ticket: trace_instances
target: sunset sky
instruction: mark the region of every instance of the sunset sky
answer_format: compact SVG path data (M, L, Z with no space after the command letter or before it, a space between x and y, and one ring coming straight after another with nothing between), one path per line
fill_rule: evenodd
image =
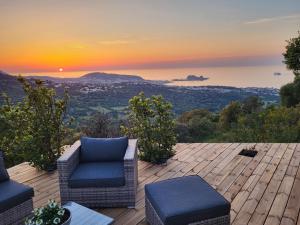
M91 70L150 69L205 66L253 66L280 64L281 60L281 55L284 50L285 40L296 35L300 27L300 0L157 0L83 0L18 0L0 0L0 70L14 73L43 72L59 71L60 67L65 71Z

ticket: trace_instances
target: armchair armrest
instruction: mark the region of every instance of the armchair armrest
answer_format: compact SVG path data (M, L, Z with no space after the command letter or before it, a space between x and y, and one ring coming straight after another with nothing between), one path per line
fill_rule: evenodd
M69 147L57 161L57 165L59 174L59 178L63 180L64 179L68 179L71 174L78 164L79 162L79 158L80 148L81 144L79 140Z
M128 146L124 157L124 161L131 160L135 160L133 159L137 158L137 139L130 139L128 143Z
M128 145L124 158L124 167L126 183L134 190L134 193L136 193L138 181L138 167L137 146L137 140L135 139L130 139ZM134 196L134 200L135 202L135 198Z

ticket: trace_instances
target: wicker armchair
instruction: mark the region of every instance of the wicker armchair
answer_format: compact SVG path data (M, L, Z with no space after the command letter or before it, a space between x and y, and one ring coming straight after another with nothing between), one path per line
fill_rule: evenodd
M23 224L26 217L30 215L33 209L33 203L32 199L34 192L32 188L16 182L10 179L8 174L5 168L2 153L0 150L0 225L16 225Z
M73 201L91 208L110 207L126 207L133 208L135 207L138 178L137 163L137 140L129 140L125 155L122 161L122 165L124 166L124 172L125 182L123 186L109 187L80 187L78 188L70 187L70 178L77 166L81 164L80 160L81 142L77 141L58 159L57 163L59 176L60 192L62 205L68 201Z

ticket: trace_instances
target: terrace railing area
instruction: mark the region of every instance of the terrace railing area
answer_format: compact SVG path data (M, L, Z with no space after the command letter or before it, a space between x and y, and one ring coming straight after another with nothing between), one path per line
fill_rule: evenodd
M253 157L244 156L239 154L243 149L252 147L255 143L182 143L175 145L176 155L167 161L167 165L155 165L140 161L138 163L139 180L136 207L135 209L119 208L114 208L98 209L98 211L115 219L115 224L129 225L142 224L146 224L145 219L145 215L144 184L175 177L197 174L203 178L221 194L231 202L231 224L238 225L243 225L247 224L256 225L264 224L273 225L300 225L300 219L299 213L300 205L300 144L294 143L287 144L283 143L257 143L255 147L257 151L257 155ZM54 199L60 202L58 176L57 172L48 173L39 171L32 167L27 163L23 163L8 169L11 179L31 186L35 189L34 207L39 207L47 203L48 199Z

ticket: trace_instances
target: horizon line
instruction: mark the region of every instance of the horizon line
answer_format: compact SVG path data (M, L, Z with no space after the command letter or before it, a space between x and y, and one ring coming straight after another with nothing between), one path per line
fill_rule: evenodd
M5 71L12 73L57 73L61 68L64 70L59 73L83 72L92 71L102 71L131 70L163 70L174 69L195 68L230 67L256 67L276 65L283 65L283 59L282 55L275 54L277 55L270 55L248 56L234 57L236 56L228 57L222 57L211 59L184 59L143 63L136 63L124 65L124 64L115 65L97 66L59 66L51 68L33 68L21 66L19 67L15 66L11 67L0 67L0 70Z

